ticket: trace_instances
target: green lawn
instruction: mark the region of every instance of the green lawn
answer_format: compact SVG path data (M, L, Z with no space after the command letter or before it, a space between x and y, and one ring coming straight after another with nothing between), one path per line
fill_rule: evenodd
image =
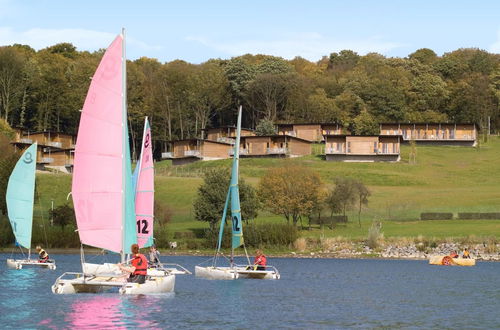
M381 221L383 225L382 230L386 237L415 237L419 235L438 238L475 236L479 237L494 236L500 239L500 220L470 221L457 220L447 221L418 221L421 212L500 212L500 138L493 136L488 143L482 145L480 149L467 147L417 147L417 164L411 165L407 162L409 147L402 145L402 161L398 163L347 163L327 162L319 155L288 159L274 159L264 158L242 159L240 163L240 171L243 178L255 187L268 168L293 164L311 168L318 172L326 184L331 186L336 176L349 176L360 180L370 187L371 194L368 207L364 208L361 215L362 228L357 227L357 210L348 213L350 221L347 225L339 225L332 230L328 229L321 230L317 228L302 231L302 235L307 237L332 236L342 236L357 239L366 237L367 231L373 220ZM231 168L231 160L215 161L199 162L184 166L172 167L170 160L156 163L157 172L155 186L157 199L168 205L173 210L173 217L168 226L169 236L178 231L200 230L208 226L193 219L193 203L204 172L215 167ZM66 202L66 197L70 190L71 175L59 174L37 174L37 189L39 197L34 215L39 218L42 210L46 219L53 199L56 206ZM255 222L263 222L286 221L281 217L262 211Z

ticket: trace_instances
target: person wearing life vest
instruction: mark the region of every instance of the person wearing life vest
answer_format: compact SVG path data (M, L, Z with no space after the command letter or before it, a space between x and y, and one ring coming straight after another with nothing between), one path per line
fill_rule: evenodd
M132 258L131 262L131 266L121 265L123 264L118 264L119 268L123 271L130 273L129 278L126 280L129 282L142 284L145 283L147 273L148 263L147 259L143 254L139 253L139 246L136 244L132 244L131 248L133 260Z
M49 260L49 256L47 252L43 249L42 249L40 245L37 245L36 248L37 253L38 251L39 257L39 263L47 263Z
M254 261L254 266L256 266L256 270L265 270L267 261L266 256L261 252L263 251L259 249L256 251L256 255Z
M469 252L467 248L465 248L463 252L463 256L461 257L466 258L468 258L466 259L470 258L470 256Z
M450 257L453 258L458 258L459 256L457 252L456 251L452 251L450 254Z
M155 268L159 267L161 263L160 260L160 253L153 244L150 248L149 257L149 267L154 268Z

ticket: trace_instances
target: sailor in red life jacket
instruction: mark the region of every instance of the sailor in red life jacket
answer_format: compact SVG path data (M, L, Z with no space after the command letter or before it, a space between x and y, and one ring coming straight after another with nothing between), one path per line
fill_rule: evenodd
M256 255L254 261L254 265L256 266L256 270L265 270L266 268L266 263L267 261L265 255L261 252L263 251L259 249L256 251Z
M132 244L131 249L133 258L131 261L131 266L127 266L122 264L118 264L118 267L123 271L130 273L130 275L127 281L130 282L142 284L145 283L146 276L147 274L148 262L145 256L139 253L139 246L136 244Z

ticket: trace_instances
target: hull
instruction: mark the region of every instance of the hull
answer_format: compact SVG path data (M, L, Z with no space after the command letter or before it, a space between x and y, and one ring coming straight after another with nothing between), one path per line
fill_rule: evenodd
M104 276L85 276L81 273L66 273L59 277L52 287L52 293L57 294L96 293L117 290L121 294L153 294L170 293L174 291L175 283L175 275L155 276L149 276L144 284L132 283L128 283L124 277ZM65 278L65 276L74 276L71 278Z
M226 267L207 267L195 266L195 276L204 278L208 279L219 280L233 280L239 278L239 274L234 268Z
M280 275L277 271L273 270L259 270L247 269L247 267L237 267L236 269L239 275L239 278L260 279L276 279L274 280L280 279Z
M448 256L445 256L441 255L439 256L431 256L429 260L429 264L434 265L440 265L461 266L473 266L477 263L475 259L465 258L452 258Z
M88 275L121 275L122 273L116 264L108 263L99 264L87 263L83 263L83 272ZM183 267L179 265L169 264L165 264L165 266L172 266L170 267L148 268L147 275L154 276L179 275L191 274L191 272Z
M28 267L44 268L46 269L55 270L56 268L56 264L54 261L45 263L41 263L36 260L22 259L7 259L7 265L9 268L20 269L27 266Z

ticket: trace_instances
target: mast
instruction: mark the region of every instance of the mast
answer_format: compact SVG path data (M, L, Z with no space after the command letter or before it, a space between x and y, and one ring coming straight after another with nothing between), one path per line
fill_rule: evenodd
M241 215L241 211L239 193L239 153L241 129L241 120L242 108L241 104L238 110L237 128L237 132L234 150L234 155L233 162L230 185L230 189L232 229L231 255L230 260L231 268L234 263L234 249L242 245L243 243L243 237Z
M121 261L123 264L125 261L125 244L126 240L125 238L126 232L125 228L126 212L126 193L125 189L126 185L125 179L126 173L126 149L128 145L127 119L127 106L126 83L126 71L125 32L125 28L122 28L122 36L123 40L122 45L122 85L121 83L122 91L122 130L123 134L122 147L122 211L122 249L120 253Z

